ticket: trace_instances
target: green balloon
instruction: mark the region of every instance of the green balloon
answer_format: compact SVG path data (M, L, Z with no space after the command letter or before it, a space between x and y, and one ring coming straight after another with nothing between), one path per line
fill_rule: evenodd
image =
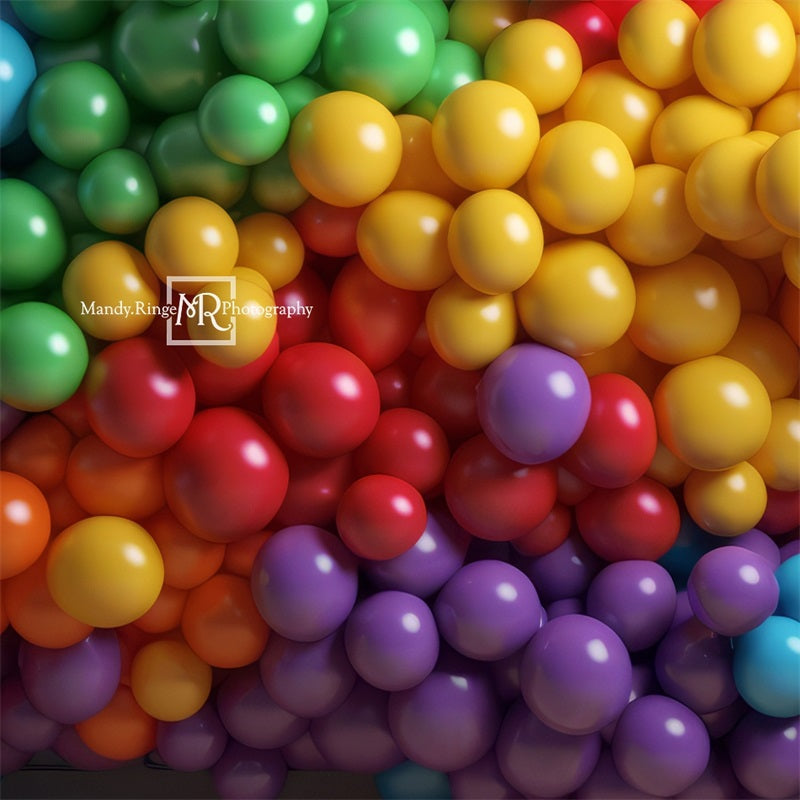
M38 286L57 270L66 256L66 235L55 205L42 191L30 184L18 179L9 178L0 180L0 286L4 290L17 290L28 289Z
M196 108L209 88L223 77L233 71L220 46L217 28L218 0L200 0L192 5L180 7L158 2L136 2L121 14L116 21L112 38L114 73L127 94L149 108L165 114L175 114Z
M103 151L120 146L128 135L129 125L129 110L121 89L110 73L98 65L87 61L75 61L58 65L39 76L32 86L28 110L28 126L30 137L43 154L60 165L72 169L82 169L90 160Z
M68 41L84 37L95 31L105 20L109 12L109 4L104 0L11 0L11 6L23 24L34 33L46 38L61 41Z
M186 112L167 118L155 131L146 152L146 158L161 193L170 198L191 195L206 197L226 208L231 206L241 198L246 190L249 177L249 169L221 159L210 150L203 140L198 127L196 112Z
M151 123L142 121L143 122L132 122L129 134L124 144L125 147L138 153L144 156L151 139L156 128L156 125Z
M311 60L319 44L328 16L327 0L282 0L278 2L242 2L238 0L220 0L219 34L223 49L233 64L243 72L256 76L272 84L283 82L301 73Z
M232 163L247 166L259 163L273 156L286 140L290 123L289 113L282 97L272 85L251 75L235 75L223 79L207 92L198 109L198 124L201 136L209 149L219 157Z
M331 14L320 46L324 73L329 85L338 90L351 90L374 97L392 111L398 110L421 91L428 80L434 62L435 46L434 34L427 17L411 0L355 0Z
M459 41L446 39L437 43L434 64L427 82L421 91L403 109L406 113L419 115L432 120L442 101L455 89L467 83L483 79L483 66L481 57L472 47Z
M28 301L12 306L0 312L0 362L2 373L0 399L18 409L35 412L49 410L67 400L79 387L87 367L89 358L86 340L81 330L65 312L44 302Z
M77 193L78 180L80 172L76 170L68 169L42 156L37 159L24 170L21 176L24 180L41 190L54 204L65 229L67 233L90 228L91 224L86 217L78 202Z
M294 118L300 110L312 100L326 93L326 89L310 77L301 74L275 86L275 88L284 100L291 120Z
M299 207L308 198L309 193L300 183L293 172L289 159L288 142L270 159L254 167L251 176L250 191L254 199L262 209L283 214L287 214Z
M93 225L103 231L116 234L127 234L142 229L159 207L158 189L145 158L132 150L120 148L104 152L91 161L81 173L78 183L78 200L86 216Z
M36 64L38 75L57 65L73 61L88 61L98 64L108 71L112 71L112 51L111 26L105 26L85 37L64 42L50 39L40 39L33 45L32 50Z
M96 230L84 231L78 232L70 236L68 246L68 259L70 261L90 246L101 241L106 241L117 238L105 232Z
M423 12L427 17L433 31L436 41L440 41L447 36L449 29L449 11L447 6L443 0L412 0Z

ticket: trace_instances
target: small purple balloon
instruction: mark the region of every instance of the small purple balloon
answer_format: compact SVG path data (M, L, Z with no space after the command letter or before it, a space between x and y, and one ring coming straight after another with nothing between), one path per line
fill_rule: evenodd
M780 547L780 553L781 563L796 555L800 554L800 539L793 539Z
M603 568L592 580L586 595L586 613L603 622L618 634L629 651L634 652L646 649L657 643L670 627L676 608L676 590L672 579L667 570L655 562L643 560L629 560L612 563Z
M186 719L174 722L159 721L157 725L156 743L158 752L166 765L177 771L192 772L211 768L223 754L228 741L228 735L212 702L206 702L200 710Z
M485 800L490 797L494 800L516 800L523 797L507 781L500 770L495 753L491 750L479 760L463 769L452 772L448 776L453 800Z
M523 569L533 583L541 599L547 604L557 600L578 597L585 592L593 578L604 565L603 561L592 552L577 533L571 533L563 543L549 553L528 559L524 564Z
M439 653L439 636L433 614L427 604L417 596L406 592L384 591L368 597L355 607L345 626L345 647L351 663L358 674L369 684L385 691L400 691L417 685L434 669Z
M546 620L552 619L569 614L586 614L585 604L582 599L577 597L572 597L554 601L548 605L545 611Z
M628 652L616 633L599 620L583 615L565 615L549 621L535 634L524 653L520 671L522 695L530 710L549 727L566 734L581 735L599 731L618 716L629 701L632 684L632 666Z
M577 800L646 800L655 796L634 788L623 780L616 768L610 749L604 748L601 753L596 766L587 781L578 788L574 795Z
M281 752L289 768L293 770L313 771L330 770L331 766L321 753L311 736L310 729L295 741L281 748Z
M699 717L685 705L671 698L659 695L645 695L628 704L619 718L611 747L615 764L622 778L637 789L662 797L669 797L682 792L700 778L707 766L710 752L710 740L706 729Z
M701 714L700 717L705 725L712 739L718 739L723 737L730 733L744 714L749 710L749 707L740 696L733 703L717 711L706 714Z
M211 769L212 779L216 790L222 800L270 800L278 797L284 785L287 773L286 764L278 750L260 750L247 747L231 739L222 756Z
M703 555L692 569L687 584L689 599L694 614L710 629L725 636L739 636L757 627L775 611L779 597L779 586L769 561L754 551L731 545L717 548Z
M391 694L389 702L389 726L395 740L407 758L431 769L448 772L460 769L476 761L489 751L495 739L500 723L498 704L489 676L481 666L451 653L444 653L433 672L420 684L410 689Z
M638 697L659 692L659 686L653 669L649 659L640 663L633 664L632 669L632 686L628 701L631 702ZM617 718L607 725L600 731L604 741L608 744L612 741L614 733L616 729Z
M797 798L800 794L800 717L780 718L767 716L751 709L743 717L733 731L728 741L728 750L733 770L740 783L750 792L759 797L778 798Z
M25 641L20 644L19 657L20 672L23 685L32 705L44 715L63 724L74 724L89 718L103 709L112 698L119 684L121 669L121 654L116 631L109 629L96 629L84 639L70 646L59 649L44 648Z
M695 617L668 631L657 648L654 662L656 674L663 693L681 702L698 714L704 714L720 710L734 702L739 696L732 670L733 652L729 638L721 636L708 628Z
M338 538L324 529L308 525L298 525L279 530L264 543L255 558L251 579L252 593L259 612L272 630L295 641L310 642L320 640L334 631L345 621L355 602L357 593L357 567L355 558Z
M390 695L362 681L357 681L353 690L341 706L326 716L314 719L310 727L311 737L322 755L332 768L345 771L374 773L383 771L405 761L405 757L397 745L389 729L388 718L388 704Z
M686 621L694 617L694 614L689 599L688 591L684 589L677 592L676 599L676 606L674 615L671 623L671 627L676 627Z
M275 702L264 687L257 663L232 671L219 686L216 699L216 707L221 721L228 733L242 744L258 749L276 749L298 738L308 728L308 720L292 714Z
M754 528L749 531L728 540L730 545L745 548L757 553L763 557L769 562L773 569L777 569L781 561L780 548L770 536L758 529Z
M28 752L22 751L14 747L3 740L0 740L0 775L6 775L15 772L25 766L32 756L33 752Z
M342 631L338 631L316 642L295 642L275 634L271 634L259 664L260 673L265 688L274 701L292 715L309 719L329 713L340 705L351 691L356 679L356 674L347 657Z
M425 530L413 547L397 557L382 561L364 561L365 574L378 589L391 589L404 591L424 599L437 591L463 565L471 537L455 521L446 509L437 508L429 511Z
M484 560L464 565L442 588L434 604L434 613L441 636L457 651L470 658L483 661L493 661L508 656L525 645L540 626L542 607L535 588L528 577L516 567L502 561Z
M31 753L50 748L63 727L62 724L43 715L31 704L25 692L20 678L15 676L4 680L0 689L0 730L4 741L19 751Z
M497 760L502 773L508 782L526 797L557 798L573 792L586 781L596 765L601 749L602 741L599 734L570 735L559 732L547 726L519 700L508 711L502 724L496 745Z
M478 414L484 432L497 449L513 460L523 464L538 464L553 460L564 454L578 439L588 419L591 401L590 384L584 371L577 361L564 353L540 344L524 343L510 347L488 366L478 386L477 404Z
M741 787L732 769L729 758L724 751L712 749L707 767L699 778L686 789L675 796L677 800L727 800L741 796Z
M101 771L117 769L131 764L133 760L121 760L108 758L97 753L85 744L73 726L68 726L61 731L52 746L53 751L75 769L87 771Z

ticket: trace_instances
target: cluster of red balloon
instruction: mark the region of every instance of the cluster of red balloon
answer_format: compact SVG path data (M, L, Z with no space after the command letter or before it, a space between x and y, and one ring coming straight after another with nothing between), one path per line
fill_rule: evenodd
M149 755L177 771L210 770L221 798L278 797L289 769L370 772L383 797L795 796L798 791L800 599L797 314L800 279L797 101L799 12L793 0L530 0L343 0L113 2L12 0L0 33L4 177L0 183L0 351L3 373L0 761L5 774L47 748L78 769L106 770Z

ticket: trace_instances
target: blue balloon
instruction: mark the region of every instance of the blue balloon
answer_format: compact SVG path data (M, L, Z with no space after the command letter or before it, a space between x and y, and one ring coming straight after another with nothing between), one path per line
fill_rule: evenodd
M446 773L424 767L412 761L404 761L396 766L375 775L374 780L381 798L385 800L448 800L452 797L448 778Z
M800 553L787 559L776 569L775 574L779 587L779 599L776 614L800 620Z
M27 98L28 91L36 78L36 65L31 50L22 35L13 27L4 21L0 21L0 91L3 101L0 105L0 138L4 145L14 141L26 128Z
M685 588L689 575L697 561L710 550L727 543L723 538L709 534L698 526L687 513L682 511L680 529L675 543L669 551L657 560L670 574L678 590Z
M774 615L765 620L762 624L734 640L733 674L738 691L747 704L761 713L773 717L786 718L800 715L800 621L787 617Z

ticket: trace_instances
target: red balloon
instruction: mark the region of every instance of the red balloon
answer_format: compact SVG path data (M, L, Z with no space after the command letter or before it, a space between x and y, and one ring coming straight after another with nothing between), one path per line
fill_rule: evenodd
M306 247L319 254L336 257L348 257L358 252L356 233L358 222L365 206L359 206L347 208L329 205L311 195L305 202L290 215L290 219L299 233Z
M406 350L414 337L423 318L423 308L416 293L389 285L376 276L359 257L353 257L344 265L331 288L329 311L329 323L333 341L345 347L362 359L372 371L379 370L391 364Z
M600 557L611 562L636 559L657 560L673 546L678 536L680 525L679 509L675 498L667 488L649 477L643 477L626 486L614 489L597 489L576 506L576 520L579 533L589 547Z
M337 345L318 342L308 342L288 348L281 353L264 380L262 397L265 416L279 438L289 448L303 455L319 458L331 458L352 451L366 439L375 427L380 411L380 399L377 384L372 373L356 355Z
M195 408L195 389L189 371L174 349L147 337L134 337L110 343L90 361L84 383L88 421L97 436L116 451L131 457L147 457L166 451L183 435L192 419Z
M568 538L572 524L572 512L570 508L560 503L556 502L544 520L527 533L511 541L517 551L524 555L531 556L540 556L552 552Z
M451 441L460 441L478 433L481 429L477 413L477 386L483 373L477 370L467 371L458 369L446 363L436 353L431 353L423 359L414 376L411 389L411 405L433 417L441 426Z
M411 403L411 383L420 361L408 352L398 360L381 370L374 373L379 390L382 410L393 408L408 407Z
M577 477L597 487L614 488L625 486L645 474L655 454L657 443L656 422L651 402L645 392L631 379L617 373L602 373L589 378L591 401L589 416L583 431L575 444L561 459L561 463Z
M409 408L398 408L383 412L380 416L374 430L355 453L355 464L358 474L364 475L380 473L395 476L407 481L421 493L426 494L439 487L448 464L450 453L446 435L439 424L431 417L423 412Z
M294 280L274 292L276 306L295 307L299 306L314 307L309 316L296 315L290 318L286 316L278 316L276 330L282 349L286 349L297 344L322 338L327 325L328 311L328 293L324 283L318 274L308 266L304 266Z
M638 0L593 0L594 5L607 15L614 26L618 29L622 20L631 8L637 4Z
M593 490L593 486L566 469L559 461L557 468L557 478L558 484L557 501L567 506L575 506L589 495Z
M336 525L342 541L355 555L372 560L387 560L401 555L414 546L424 532L427 524L427 512L424 500L418 491L408 482L393 476L377 474L363 477L353 483L342 496L336 515Z
M781 491L767 487L767 507L761 519L756 527L769 535L776 536L787 533L797 528L800 523L800 491Z
M509 459L495 448L484 434L479 434L461 445L453 455L445 475L444 488L446 502L453 516L460 525L475 536L492 541L510 541L526 534L542 522L551 511L556 500L557 485L556 468L552 462L536 465L523 465Z
M568 31L575 40L581 52L584 70L593 65L602 61L618 58L617 41L617 31L611 20L595 3L578 0L567 2L560 0L532 0L529 5L528 18L543 18L553 21Z
M243 410L232 407L219 407L198 412L182 438L164 458L164 486L168 506L178 520L197 536L213 542L232 542L262 529L274 517L286 494L289 476L287 463L280 449L255 418Z

